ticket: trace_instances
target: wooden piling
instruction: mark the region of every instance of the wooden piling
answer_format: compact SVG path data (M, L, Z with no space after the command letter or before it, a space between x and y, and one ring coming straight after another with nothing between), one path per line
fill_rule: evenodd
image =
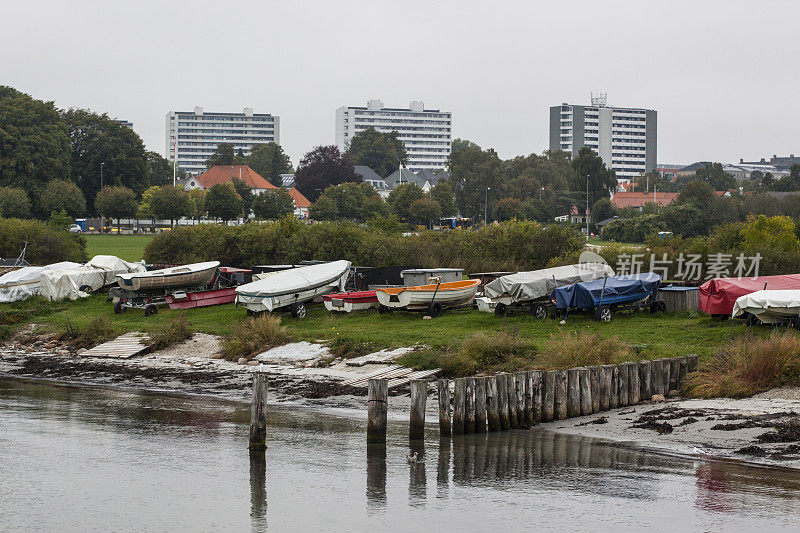
M508 411L510 428L515 429L519 426L518 414L518 399L516 387L516 376L513 374L506 374L506 381L508 393Z
M652 365L651 361L639 361L639 368L640 392L640 400L650 400L653 393L652 390L652 383L651 379Z
M500 420L500 428L503 430L507 430L511 428L510 424L508 388L508 374L497 374L498 402L498 408Z
M550 422L554 420L555 416L556 377L556 371L546 371L544 374L544 384L542 396L542 401L541 418L543 422Z
M590 369L585 367L578 369L580 398L580 416L586 416L592 414L592 399L591 390Z
M437 383L438 387L439 415L439 419L440 437L450 437L452 432L451 425L451 397L449 385L450 381L447 379L439 379Z
M674 357L669 359L670 365L670 374L669 389L670 391L679 389L680 362L680 358Z
M557 370L555 376L555 401L554 399L555 414L554 418L557 420L563 420L567 418L567 405L568 401L567 388L567 370Z
M499 409L499 397L497 377L495 376L490 376L485 378L486 384L486 407L488 431L493 432L497 431L501 429Z
M459 378L454 381L453 410L452 435L462 435L465 433L466 421L466 383L464 378Z
M572 368L566 371L567 375L567 417L570 418L580 416L580 393L579 372L579 368Z
M686 358L687 363L686 366L687 374L692 372L699 371L699 362L700 356L696 354L689 354Z
M591 399L592 397L591 406L591 412L596 413L600 411L600 390L599 369L596 365L589 367L590 376L589 377L590 381Z
M618 365L610 365L611 382L610 385L610 399L609 408L612 409L618 408L620 406L619 397L619 369Z
M251 416L249 440L249 448L252 450L262 450L266 449L266 427L267 423L266 410L267 402L268 382L266 374L259 372L253 373L253 394L250 412Z
M485 433L487 426L487 413L486 378L482 377L475 377L474 394L475 400L474 404L475 408L475 433Z
M367 433L367 441L373 443L385 443L386 439L388 406L388 379L368 379L368 410Z
M412 380L410 384L411 388L411 402L409 432L409 440L424 440L426 406L428 387L428 382L425 380Z
M618 364L618 392L619 406L624 407L629 405L629 367L624 363Z
M631 362L627 363L629 369L628 372L629 383L628 392L629 396L628 399L630 405L635 405L639 403L641 399L640 389L639 366L637 362Z
M517 401L518 409L517 413L519 428L530 428L530 398L528 395L528 374L525 372L521 372L516 374L516 383L518 402Z
M598 372L600 391L600 395L599 402L601 411L605 411L610 409L611 401L612 370L611 365L602 365L598 368Z
M465 378L465 409L466 413L465 422L465 434L470 434L475 433L476 418L475 409L475 395L474 397L475 382L474 378L470 377Z
M669 359L662 359L663 377L663 382L662 387L663 393L666 397L670 390L670 385L671 375L670 377L671 369L671 363Z
M677 384L679 392L684 384L686 379L687 371L687 365L688 361L686 356L677 358L679 359L679 368L678 382Z
M543 413L543 386L544 372L540 370L530 372L529 386L530 390L530 395L532 400L531 411L531 425L537 425L542 421Z

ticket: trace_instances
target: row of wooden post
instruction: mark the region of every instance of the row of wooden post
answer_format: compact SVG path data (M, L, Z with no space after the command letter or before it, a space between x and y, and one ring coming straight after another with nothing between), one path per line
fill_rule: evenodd
M451 399L450 380L438 379L439 423L441 437L530 427L538 423L588 415L602 411L636 404L657 394L666 395L673 390L679 390L687 374L698 369L699 355L550 371L531 371L482 377L459 378L455 380ZM367 436L368 442L385 442L387 425L388 383L387 379L371 379L368 383L368 413ZM424 380L413 380L411 384L411 404L409 434L410 441L424 439L425 418L428 382Z

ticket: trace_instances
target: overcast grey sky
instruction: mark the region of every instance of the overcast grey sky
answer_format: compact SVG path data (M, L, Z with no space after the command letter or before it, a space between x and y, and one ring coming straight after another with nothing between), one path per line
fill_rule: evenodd
M63 107L82 107L132 121L148 148L164 154L165 114L168 110L191 110L196 104L215 111L240 111L245 106L281 116L281 142L295 164L310 147L334 142L334 110L341 105L361 105L375 97L389 106L406 106L412 99L453 113L453 134L496 149L503 158L547 149L548 107L563 102L587 104L592 92L607 91L609 104L652 108L658 111L658 162L685 163L706 159L728 162L800 152L800 38L796 29L800 6L798 2L680 1L557 2L387 1L133 1L5 1L0 9L0 82Z

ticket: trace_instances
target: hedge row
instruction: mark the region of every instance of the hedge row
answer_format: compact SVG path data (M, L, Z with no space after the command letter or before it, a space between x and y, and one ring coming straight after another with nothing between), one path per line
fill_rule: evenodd
M556 226L545 227L535 222L508 222L473 231L457 230L442 232L425 231L408 235L386 232L372 226L331 222L310 225L289 218L276 222L252 223L237 227L206 224L182 227L156 236L145 248L144 257L147 262L183 264L217 259L226 265L244 267L261 264L286 264L309 260L329 260L346 259L359 266L418 265L425 267L459 267L471 272L486 271L510 271L543 268L554 258L571 254L581 249L583 241L578 233L572 229Z
M19 256L25 242L29 242L25 257L30 264L48 264L63 261L69 261L82 262L86 260L86 240L82 235L72 234L67 231L54 228L43 222L32 220L24 220L12 218L0 218L0 257L7 258L15 258Z

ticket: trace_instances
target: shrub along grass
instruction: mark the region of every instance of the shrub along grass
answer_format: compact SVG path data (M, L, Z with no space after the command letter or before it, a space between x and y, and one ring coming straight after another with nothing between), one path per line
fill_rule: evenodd
M106 234L93 234L84 236L86 243L86 254L90 258L96 255L114 255L124 260L132 262L137 262L143 259L145 246L153 239L154 235L150 234L124 234L120 235Z
M249 359L261 352L287 343L292 340L292 336L288 329L281 324L281 318L273 314L263 314L245 320L235 325L232 331L223 337L222 341L223 349L223 355L229 360L235 360L242 357Z
M162 322L158 328L149 333L149 343L152 350L160 350L189 339L192 337L193 333L190 326L183 313L172 316L167 322Z

